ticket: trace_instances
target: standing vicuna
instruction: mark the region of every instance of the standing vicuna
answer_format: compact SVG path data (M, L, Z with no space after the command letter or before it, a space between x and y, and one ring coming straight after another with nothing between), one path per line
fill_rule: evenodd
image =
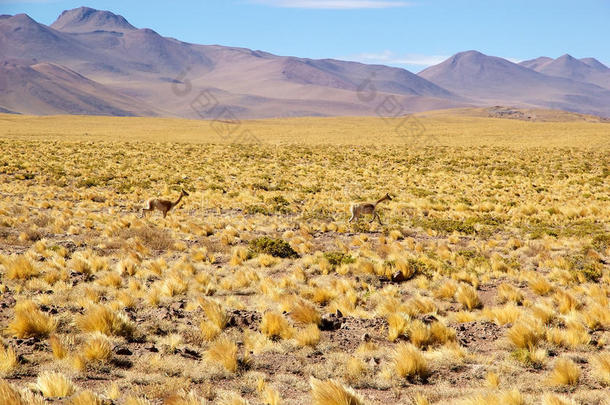
M382 226L381 220L376 210L377 205L382 202L388 200L393 200L387 192L386 195L381 198L374 203L370 203L352 204L350 208L351 216L348 222L352 222L355 218L357 220L359 217L365 214L373 214L370 223L372 223L376 217Z
M164 219L168 212L180 203L181 199L185 196L190 196L184 189L182 189L181 193L177 200L173 202L168 200L160 199L156 198L152 198L147 201L144 208L142 208L141 213L141 217L144 217L146 211L151 211L158 210L162 212Z

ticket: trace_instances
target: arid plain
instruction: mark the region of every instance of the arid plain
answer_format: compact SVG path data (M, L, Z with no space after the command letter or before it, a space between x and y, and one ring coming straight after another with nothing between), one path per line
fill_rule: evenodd
M303 118L243 121L232 123L174 119L0 115L0 404L46 403L50 399L73 404L391 404L606 404L610 382L610 124L594 117L548 111L519 111L508 118L493 118L485 108L422 113L408 119L356 118ZM370 215L348 224L350 204L376 201L388 192L392 199L377 206L381 220L369 224ZM145 201L153 196L175 200L183 189L189 194L163 218L159 211L140 217Z

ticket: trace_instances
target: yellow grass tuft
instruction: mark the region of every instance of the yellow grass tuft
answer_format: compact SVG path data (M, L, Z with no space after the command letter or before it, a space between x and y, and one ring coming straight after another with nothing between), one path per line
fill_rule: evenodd
M526 405L526 401L518 390L514 389L513 390L496 393L492 393L481 395L481 394L466 398L457 402L460 405Z
M52 335L49 339L49 344L52 350L54 358L61 360L62 359L66 357L67 353L67 351L62 343L60 339L57 335Z
M129 396L126 400L125 399L124 405L151 405L150 401L144 397Z
M46 401L41 397L27 390L19 390L4 380L0 380L0 405L46 405Z
M515 347L523 349L532 350L544 336L544 330L540 324L533 320L529 319L520 321L511 327L507 334L508 339Z
M509 284L504 283L499 285L498 288L497 299L500 304L506 303L507 302L511 302L517 304L522 304L524 297L521 291Z
M424 395L420 393L417 393L415 397L413 399L413 405L431 405L430 401Z
M364 405L364 400L350 388L346 387L334 380L328 380L324 381L311 377L310 382L312 400L311 405Z
M44 372L38 376L35 388L41 392L45 398L52 398L50 397L63 398L72 395L75 391L75 387L70 379L60 373Z
M441 284L433 291L433 295L437 298L444 299L448 299L453 298L458 288L458 284L454 281L449 279L450 280L446 280Z
M83 347L81 352L84 357L89 361L104 361L110 358L112 352L110 343L107 337L100 333L96 333L91 336L86 342Z
M576 405L576 403L568 399L564 399L554 394L548 393L542 397L542 405Z
M134 327L128 319L121 314L118 314L107 306L101 305L91 305L85 314L77 318L76 321L77 326L84 332L99 332L106 335L129 336L133 333Z
M68 403L70 405L101 405L104 403L101 398L96 395L96 394L89 390L79 392L71 397Z
M24 255L17 255L9 260L6 265L6 277L11 280L27 280L38 275L39 271L30 258Z
M315 346L319 343L320 339L320 330L316 324L311 324L303 329L299 330L296 334L296 339L299 346Z
M9 324L8 329L11 334L18 338L41 337L46 337L56 329L57 323L55 319L43 313L33 301L27 300L20 302L15 305L15 319Z
M467 284L461 284L455 294L456 300L466 309L471 310L479 308L483 305L482 304L476 291L473 287Z
M397 345L393 351L392 358L392 365L397 375L402 378L410 378L418 377L422 379L426 379L430 373L427 362L420 351L414 346L410 344L402 342Z
M203 310L206 315L207 319L221 331L225 328L227 323L229 319L227 313L220 304L210 299L199 297L198 300L199 304Z
M488 372L486 376L487 385L491 388L496 388L499 386L500 382L499 376L496 373L492 372Z
M292 307L289 316L296 322L308 324L320 324L321 320L320 314L316 308L312 305L305 301L301 300Z
M388 326L388 337L389 341L394 342L397 338L405 333L407 329L407 320L402 314L398 313L391 313L387 316Z
M530 288L535 294L543 296L548 294L552 291L553 287L551 283L547 281L544 277L536 275L529 280L528 284Z
M278 391L272 387L268 386L266 386L262 392L261 395L261 399L263 404L266 405L278 405L282 404L280 395Z
M277 338L288 339L292 337L293 333L292 328L288 322L281 314L274 312L268 312L263 315L261 322L260 327L261 332L266 335L270 338Z
M12 347L5 348L3 344L0 343L0 376L4 376L9 374L14 371L18 363L16 353Z
M549 385L554 386L577 385L579 381L581 373L580 369L572 360L565 358L561 358L557 360L553 369L549 376L548 381Z
M236 344L232 341L226 338L222 338L212 343L206 353L206 357L210 362L221 365L228 371L232 373L236 373L238 366L237 351L238 349Z
M249 401L234 393L229 393L231 394L227 394L217 403L220 405L250 405Z
M605 352L597 355L593 356L592 360L592 364L593 374L602 382L607 385L610 385L610 353Z
M363 360L357 357L350 357L345 367L345 378L350 382L355 382L359 381L361 377L362 377L366 370L366 365Z

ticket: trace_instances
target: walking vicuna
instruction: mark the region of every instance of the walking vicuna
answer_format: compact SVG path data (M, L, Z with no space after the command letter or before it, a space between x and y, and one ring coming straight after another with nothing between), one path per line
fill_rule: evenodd
M143 217L147 211L151 211L158 210L162 212L164 219L168 212L180 203L181 199L185 196L190 196L183 188L181 193L177 200L173 202L168 200L160 199L156 198L152 198L147 201L144 207L141 211L141 217Z
M354 219L356 220L361 216L365 214L373 214L370 223L372 223L376 217L381 225L382 224L381 220L376 210L377 205L382 202L388 200L393 200L387 192L386 195L374 203L370 203L352 204L350 208L351 217L348 222L352 222Z

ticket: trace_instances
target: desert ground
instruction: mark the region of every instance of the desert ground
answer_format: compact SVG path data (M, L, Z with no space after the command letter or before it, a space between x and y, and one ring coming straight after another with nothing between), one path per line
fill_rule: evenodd
M587 116L536 110L495 116L481 109L424 113L404 119L362 118L303 118L242 121L229 123L177 119L0 115L0 404L305 404L509 404L608 404L610 378L610 123ZM369 222L371 214L349 223L351 203L375 202L387 193L392 198L377 205L380 221ZM149 197L176 200L184 189L188 194L165 217L158 211L140 214Z

